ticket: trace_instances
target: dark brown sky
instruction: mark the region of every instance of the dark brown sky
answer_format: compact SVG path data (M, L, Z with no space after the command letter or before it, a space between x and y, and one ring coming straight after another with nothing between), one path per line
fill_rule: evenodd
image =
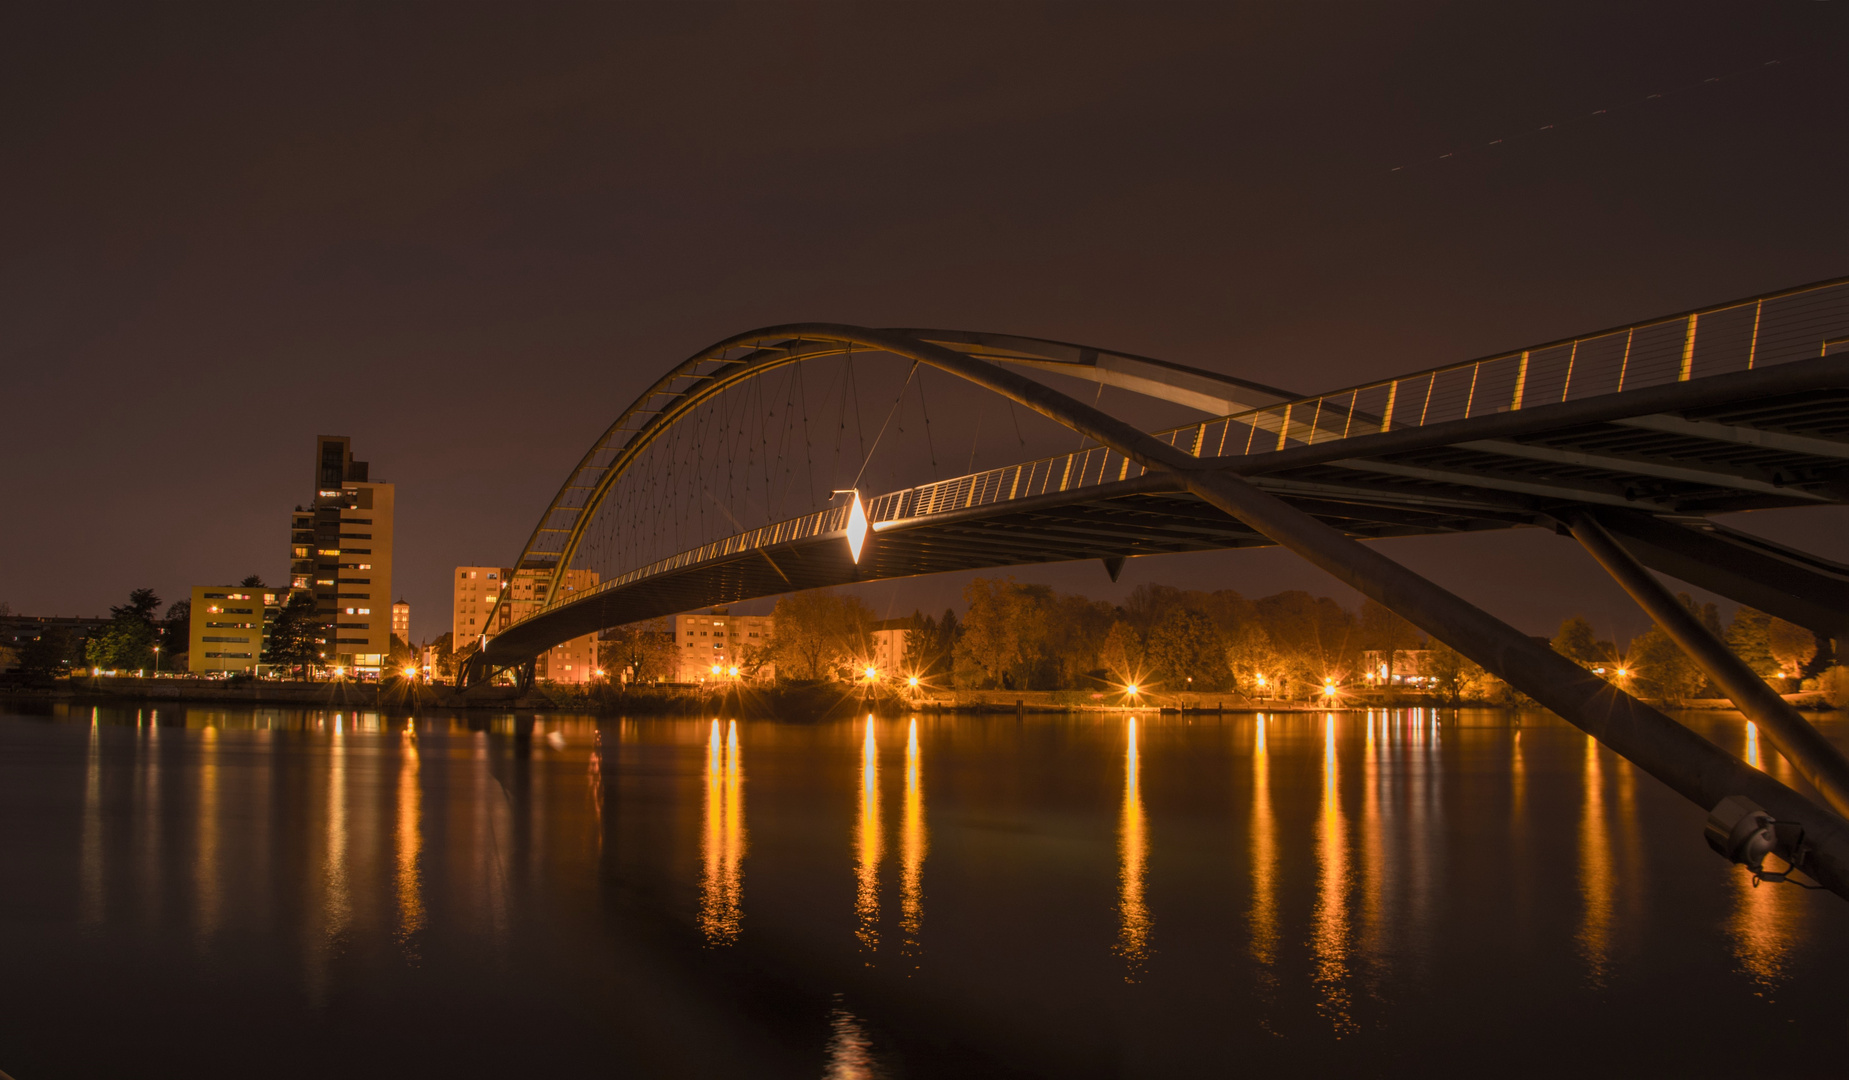
M399 591L414 603L417 638L446 630L450 566L510 560L563 475L607 422L663 369L711 341L757 325L802 320L993 329L1112 346L1307 390L1328 388L1849 271L1848 3L1330 5L444 5L9 5L0 11L0 385L7 455L0 471L0 598L27 613L96 613L141 584L176 598L190 584L285 572L286 510L306 497L313 435L343 432L399 491ZM1389 551L1534 631L1581 607L1615 629L1644 623L1565 540L1532 534L1395 542ZM1338 591L1280 552L1152 560L1125 579ZM1847 559L1843 513L1739 522ZM870 589L876 606L942 605L962 580L932 579ZM1088 566L1027 576L1108 596L1101 570Z

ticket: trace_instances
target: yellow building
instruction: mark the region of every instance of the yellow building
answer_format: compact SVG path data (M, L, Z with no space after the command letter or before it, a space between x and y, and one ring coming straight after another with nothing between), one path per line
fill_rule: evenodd
M748 650L768 645L774 629L774 618L770 616L732 616L727 608L715 608L711 613L675 616L673 621L678 659L676 680L682 682L706 682L733 678L732 670L737 667L741 678L748 670ZM775 672L768 664L756 671L759 678L768 677Z
M353 460L348 436L318 436L316 450L314 499L306 511L299 505L292 517L291 588L312 591L323 626L322 663L356 676L377 676L390 651L393 544L395 485L370 480L368 462Z
M409 620L410 616L410 605L402 599L391 605L391 632L408 646L410 642Z
M199 674L219 672L234 673L252 672L261 664L268 622L273 620L286 594L280 590L257 587L221 586L195 586L191 591L191 617L188 650L188 671Z
M544 605L550 579L548 571L524 570L517 573L506 567L468 566L456 568L452 625L452 647L457 654L476 649L489 637ZM581 684L595 681L602 676L596 633L566 641L536 658L535 677L544 681ZM599 578L594 571L568 570L562 588L573 592L597 585ZM496 613L496 602L504 593L507 598Z

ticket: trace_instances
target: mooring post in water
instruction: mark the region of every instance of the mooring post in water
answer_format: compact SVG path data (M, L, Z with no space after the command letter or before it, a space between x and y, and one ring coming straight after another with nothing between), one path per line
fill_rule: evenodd
M1788 761L1840 814L1849 814L1849 759L1723 643L1589 513L1579 512L1567 522L1573 536L1611 574L1679 647L1690 656L1747 717L1756 723Z

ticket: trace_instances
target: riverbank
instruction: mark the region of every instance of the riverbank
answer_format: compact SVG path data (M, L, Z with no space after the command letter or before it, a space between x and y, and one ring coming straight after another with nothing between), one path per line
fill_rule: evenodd
M34 687L0 687L0 700L228 704L299 708L364 709L413 713L425 710L498 713L517 711L642 715L685 715L718 711L734 715L818 718L864 712L892 715L906 712L1045 713L1252 713L1350 711L1359 709L1451 707L1436 695L1376 690L1345 693L1329 701L1253 700L1237 694L1196 692L1123 694L1092 691L1030 691L931 689L919 692L881 687L873 692L853 684L800 684L731 686L712 690L693 688L582 688L541 684L522 694L512 686L456 687L395 681L378 683L106 677L57 680ZM1817 693L1785 695L1800 710L1829 710L1829 704ZM1730 710L1735 706L1724 699L1677 702L1668 708ZM1465 701L1464 707L1479 707L1486 703Z

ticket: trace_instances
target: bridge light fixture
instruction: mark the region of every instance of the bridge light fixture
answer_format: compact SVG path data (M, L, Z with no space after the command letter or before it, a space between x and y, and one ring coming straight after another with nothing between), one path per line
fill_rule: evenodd
M858 564L870 526L858 490L853 490L846 535L853 561Z

